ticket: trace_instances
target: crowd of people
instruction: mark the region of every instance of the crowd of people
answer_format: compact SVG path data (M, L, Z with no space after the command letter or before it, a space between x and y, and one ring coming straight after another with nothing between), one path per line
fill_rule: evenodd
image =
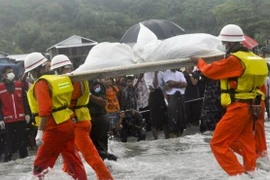
M210 144L213 153L221 167L231 176L250 175L255 170L256 160L267 157L267 149L264 128L265 99L269 99L265 84L269 69L265 60L241 45L245 35L239 26L231 24L222 29L219 36L226 49L226 56L221 60L208 64L202 59L190 58L196 67L190 66L183 69L172 69L164 71L149 72L142 74L100 79L96 80L72 82L68 76L60 76L72 71L72 63L66 55L57 55L50 61L44 57L41 53L35 52L29 54L24 61L25 73L20 80L16 80L12 67L5 67L2 72L3 81L0 85L0 155L4 157L4 162L12 161L12 155L19 150L19 157L24 158L28 156L28 147L39 146L34 161L34 175L41 177L45 176L47 167L52 168L60 154L63 159L63 170L68 173L76 179L83 180L87 178L83 163L77 151L80 151L84 159L94 170L98 179L114 179L103 160L107 159L116 161L118 157L108 152L108 138L116 137L123 143L128 142L128 137L135 136L138 141L146 140L146 131L151 131L154 140L159 138L158 134L162 131L166 139L180 137L188 126L197 126L202 134L214 134ZM234 153L235 152L243 156L244 164L239 163Z

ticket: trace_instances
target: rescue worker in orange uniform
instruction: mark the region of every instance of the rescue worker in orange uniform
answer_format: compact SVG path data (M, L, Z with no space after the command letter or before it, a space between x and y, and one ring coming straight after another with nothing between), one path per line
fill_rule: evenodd
M256 163L258 168L268 171L270 171L270 162L267 151L267 146L265 130L265 125L264 127L265 120L264 116L265 114L265 110L266 106L265 101L261 101L261 111L256 121L255 128L255 135L256 149L257 159ZM265 95L267 91L266 89L266 86L264 83L264 85L260 87L260 89Z
M91 120L89 109L87 107L88 101L89 103L90 92L89 88L88 81L78 81L73 83L74 90L72 94L71 102L69 107L74 113L72 118L74 123L75 129L75 144L78 149L82 154L88 164L92 167L95 172L98 179L106 180L113 179L113 178L106 166L104 162L99 155L92 141L89 136L91 128L91 124L90 120ZM51 70L54 70L58 75L69 73L72 71L72 64L69 58L66 55L61 54L54 56L51 62ZM64 165L63 169L69 172L68 164L64 161Z
M255 170L256 164L255 139L253 132L253 114L251 110L256 97L263 96L263 93L257 88L264 84L268 72L266 62L264 59L254 54L240 44L244 39L244 35L242 29L238 26L234 24L228 24L222 28L219 37L226 49L226 57L218 61L208 64L202 59L191 58L203 74L205 76L211 79L220 80L221 86L221 104L226 108L226 112L217 125L210 143L211 148L213 153L221 167L231 176L241 175L247 172L251 172ZM236 156L230 146L234 141L238 141L242 144L243 165L239 162Z
M260 113L259 113L257 118L255 120L254 118L255 127L254 125L255 135L255 148L257 160L257 167L269 171L270 169L270 162L267 153L267 144L266 140L264 122L265 106L265 102L263 101L261 101L260 108ZM237 153L241 155L243 155L241 147L242 147L241 143L238 141L236 141L230 145L230 148ZM266 92L266 86L265 84L259 88L265 95Z
M265 132L264 122L265 108L265 102L263 101L261 101L261 111L259 115L258 114L258 119L256 120L255 129L256 135L255 133L256 143L256 148L257 158L262 158L267 156L267 146ZM259 88L264 94L266 94L266 86L265 84Z
M30 76L34 81L27 94L28 99L31 111L35 116L35 122L39 128L35 139L37 146L39 146L34 162L34 166L33 173L40 178L43 178L48 168L53 168L54 165L60 153L61 153L65 162L67 162L71 173L74 179L83 180L87 179L86 173L82 161L77 155L74 149L74 126L70 116L73 112L68 107L70 104L73 88L70 78L66 76L50 75L44 75L46 66L43 65L48 61L41 53L33 52L26 57L24 63L25 69L25 73L29 73Z

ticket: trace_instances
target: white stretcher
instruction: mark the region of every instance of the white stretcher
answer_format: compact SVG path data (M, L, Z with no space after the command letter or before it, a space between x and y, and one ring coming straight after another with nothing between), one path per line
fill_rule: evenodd
M72 81L76 81L89 80L107 78L113 78L118 76L122 76L126 75L144 73L149 72L160 71L164 71L164 70L180 68L186 67L194 65L190 60L190 58L179 58L181 59L165 60L154 62L148 62L129 65L109 68L103 68L86 71L82 72L78 72L69 74L69 78L70 77ZM222 54L211 55L213 56L202 57L206 62L210 63L214 61L222 59L224 56L223 52Z

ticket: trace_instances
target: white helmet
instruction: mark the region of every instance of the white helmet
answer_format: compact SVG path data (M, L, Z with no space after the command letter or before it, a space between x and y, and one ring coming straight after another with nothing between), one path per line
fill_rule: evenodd
M72 65L71 61L70 60L66 55L60 54L55 56L54 56L51 61L51 66L50 70L54 70L58 68L63 67L67 65Z
M244 34L242 29L237 25L233 24L229 24L225 26L224 26L220 32L219 37L220 40L226 42L241 42L245 40Z
M44 57L41 53L37 52L33 52L29 54L26 57L24 61L25 73L29 72L34 69L38 67L47 61L48 61L48 59Z

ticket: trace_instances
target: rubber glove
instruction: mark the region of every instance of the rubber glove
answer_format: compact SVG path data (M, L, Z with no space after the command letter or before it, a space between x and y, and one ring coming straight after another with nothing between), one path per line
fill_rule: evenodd
M0 122L0 129L5 129L5 123L2 119Z
M36 138L35 136L36 145L39 146L43 145L44 142L42 141L43 131L42 130L38 130L37 133Z

